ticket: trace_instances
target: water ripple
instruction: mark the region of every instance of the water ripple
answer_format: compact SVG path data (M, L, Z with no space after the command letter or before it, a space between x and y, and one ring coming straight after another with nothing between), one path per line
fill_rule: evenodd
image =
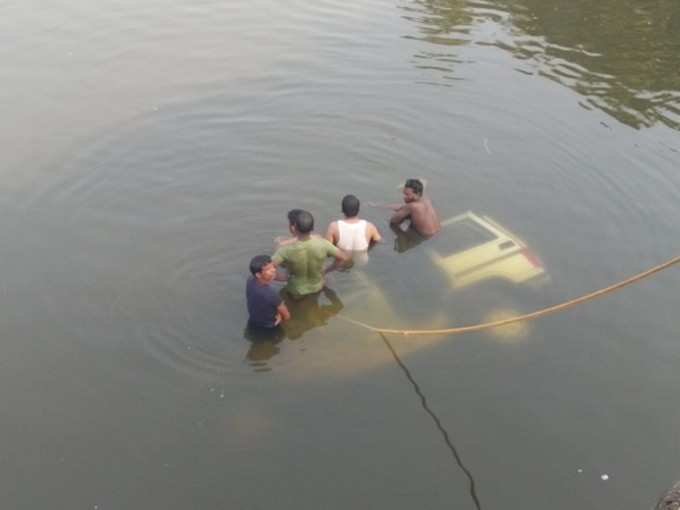
M406 38L446 47L485 46L502 49L525 64L516 68L523 74L540 76L570 88L581 94L590 105L633 127L650 127L659 122L675 129L680 129L679 117L680 105L677 95L680 84L677 37L667 38L668 31L655 31L655 26L662 23L658 17L663 10L632 9L631 5L619 6L608 11L600 5L598 15L581 17L588 9L556 4L552 13L548 4L538 5L531 0L510 4L498 1L476 2L454 1L422 1L402 3L403 17L414 25L419 35L407 34ZM438 66L433 55L433 65L415 64L421 69L451 74L454 66ZM618 18L628 10L629 18L622 20ZM678 8L665 1L668 10ZM450 58L455 59L458 55L451 53ZM420 51L419 56L428 54Z

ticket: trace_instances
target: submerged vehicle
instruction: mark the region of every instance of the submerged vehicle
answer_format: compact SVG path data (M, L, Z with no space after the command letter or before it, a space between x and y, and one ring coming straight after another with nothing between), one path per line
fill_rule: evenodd
M531 251L523 240L487 216L481 216L469 211L441 222L441 230L429 253L433 263L447 275L452 288L457 289L469 286L485 280L502 280L513 284L536 283L547 281L547 274L541 260Z
M534 289L550 280L548 274L540 259L522 239L489 217L468 211L443 221L438 235L429 241L419 237L420 255L406 259L392 259L392 264L401 260L405 263L386 278L384 272L381 277L361 270L353 272L353 281L343 295L349 302L356 301L362 305L352 312L372 320L380 316L384 323L404 322L411 324L422 321L432 327L434 323L451 321L450 310L473 321L499 310L514 310L512 304L516 297L526 300L528 296L521 289ZM397 246L395 241L395 252L404 253L404 245ZM460 293L465 288L465 295Z
M334 354L325 358L332 361L315 365L305 364L304 373L297 371L296 378L319 371L348 375L376 368L394 361L384 349L375 347L376 334L371 327L413 330L441 329L497 320L521 314L527 307L527 300L535 300L534 283L548 282L548 274L540 260L519 237L487 216L467 212L444 221L440 233L432 240L421 240L416 251L392 253L377 264L368 264L337 275L334 284L340 304L336 307L340 321L340 330L351 342L328 342L324 347ZM451 337L443 334L418 336L416 342L412 337L391 335L390 342L402 357L435 347ZM531 332L525 322L488 330L487 334L497 342L520 344ZM312 326L325 325L330 316L319 315L320 319L302 318ZM320 308L331 306L332 300L320 296ZM514 292L531 286L531 293Z

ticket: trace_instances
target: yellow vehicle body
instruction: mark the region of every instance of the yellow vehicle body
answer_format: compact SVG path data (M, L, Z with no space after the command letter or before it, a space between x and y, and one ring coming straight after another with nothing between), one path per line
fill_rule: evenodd
M530 253L522 240L487 217L468 212L442 222L441 231L436 238L428 241L427 249L422 250L423 255L432 259L443 279L442 286L458 289L488 280L502 280L518 284L547 280L547 274L537 257ZM440 329L470 323L443 304L440 308L423 310L423 318L402 317L395 308L395 304L380 285L363 269L354 269L345 275L346 288L339 292L344 305L341 315L372 326L400 329ZM326 377L331 373L341 376L352 376L393 362L393 358L375 333L341 320L332 322L352 338L352 342L329 341L325 345L327 361L317 365L306 363L290 373L296 378L313 377ZM446 335L418 336L417 341L412 337L390 336L390 342L402 358L452 339ZM519 342L527 336L527 325L493 329L488 332L494 339L504 342ZM486 322L519 314L507 303L500 310L496 308L482 314L481 321Z
M546 272L540 260L530 251L522 240L487 216L480 216L470 211L444 221L436 243L430 253L433 263L448 276L452 288L459 289L486 280L498 279L516 284L540 280L546 277Z

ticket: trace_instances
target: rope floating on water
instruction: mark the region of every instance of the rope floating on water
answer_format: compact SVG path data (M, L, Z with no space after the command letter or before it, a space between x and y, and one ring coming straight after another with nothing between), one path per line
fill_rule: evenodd
M612 285L567 301L538 310L533 312L518 316L480 324L440 329L408 330L392 329L376 327L348 317L340 315L337 316L346 321L376 333L406 336L415 335L434 335L459 334L484 330L506 325L517 322L531 320L559 311L563 310L584 302L595 299L604 295L615 291L674 265L680 262L680 255L667 261Z

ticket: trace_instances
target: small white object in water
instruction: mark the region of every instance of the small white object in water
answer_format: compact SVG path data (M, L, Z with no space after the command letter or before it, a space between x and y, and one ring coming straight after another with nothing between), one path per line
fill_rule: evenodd
M578 473L582 473L583 471L583 469L582 468L578 468L577 471Z
M223 394L224 393L220 394L220 398L222 399L226 396Z
M602 474L604 475L601 475L601 479L604 481L608 480L609 478L610 477L606 474Z
M488 139L486 138L484 138L483 143L484 141L484 146L488 154L491 154L491 152L488 146Z

